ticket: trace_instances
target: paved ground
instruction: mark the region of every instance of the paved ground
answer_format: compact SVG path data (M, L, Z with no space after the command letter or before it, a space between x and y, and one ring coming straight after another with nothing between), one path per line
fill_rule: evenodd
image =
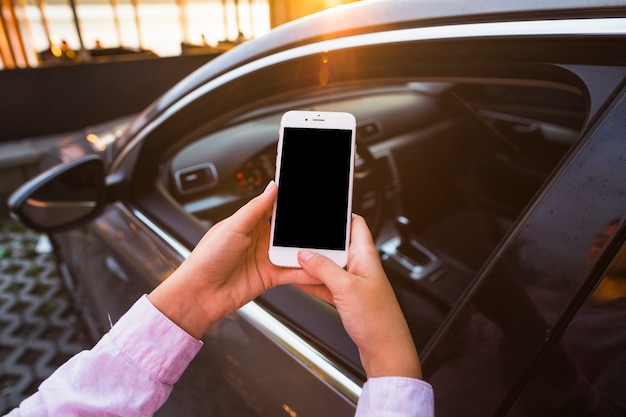
M0 416L19 404L22 399L34 392L41 381L47 377L61 364L76 353L91 346L79 317L73 311L71 301L64 289L45 239L16 222L0 215Z

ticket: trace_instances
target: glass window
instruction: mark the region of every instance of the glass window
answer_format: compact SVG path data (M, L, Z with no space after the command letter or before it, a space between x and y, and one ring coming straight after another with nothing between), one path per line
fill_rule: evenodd
M516 405L516 409L526 416L620 416L626 414L626 398L624 394L626 379L626 297L626 245L623 245L597 286L569 324L563 336L543 361L539 369L527 385L522 396ZM619 222L611 222L598 235L589 253L588 261L593 261L598 252L613 234Z
M622 219L626 201L622 135L614 133L621 131L626 113L626 100L622 97L576 150L571 153L571 158L555 174L531 209L522 216L498 249L499 253L485 264L469 296L423 355L425 377L435 386L437 416L475 415L479 409L482 416L508 410L540 358L560 335L560 325L569 317L571 306L576 306L593 266L590 260L596 252L600 233L616 219ZM576 381L568 376L567 369L553 369L560 385L553 384L554 396L562 395L568 390L576 391ZM543 415L559 405L543 402L526 415ZM593 298L600 297L611 280L606 279ZM588 339L594 339L594 333L601 330L589 328ZM611 338L620 337L620 329L615 327ZM621 343L606 339L599 343ZM472 243L466 241L465 246L473 250ZM581 336L573 330L567 336ZM577 324L585 325L584 315ZM591 300L585 308L591 308ZM566 412L554 415L570 415Z

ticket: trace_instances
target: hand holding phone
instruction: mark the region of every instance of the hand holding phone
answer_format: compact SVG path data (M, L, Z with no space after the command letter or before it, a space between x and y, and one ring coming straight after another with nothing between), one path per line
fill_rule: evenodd
M352 196L355 150L355 137L356 121L352 114L340 112L288 111L281 119L276 166L276 180L278 187L278 194L272 217L269 256L271 262L278 266L298 267L297 254L302 248L310 249L326 256L342 267L346 265L352 205Z

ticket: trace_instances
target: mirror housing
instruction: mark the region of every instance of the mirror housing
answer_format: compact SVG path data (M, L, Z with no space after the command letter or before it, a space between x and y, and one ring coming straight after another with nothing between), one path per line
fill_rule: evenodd
M8 205L12 215L27 226L37 231L49 233L68 229L91 220L101 213L106 203L106 185L104 161L97 155L89 155L70 162L58 165L46 171L24 184L11 195L8 200Z

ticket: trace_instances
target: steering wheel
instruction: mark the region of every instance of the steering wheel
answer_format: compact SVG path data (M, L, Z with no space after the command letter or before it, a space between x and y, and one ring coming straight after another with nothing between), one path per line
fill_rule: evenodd
M360 215L365 218L373 236L376 237L382 225L383 219L385 199L384 176L379 167L376 160L367 145L361 142L357 139L357 144L356 153L360 158L362 163L355 167L353 194L353 212Z

